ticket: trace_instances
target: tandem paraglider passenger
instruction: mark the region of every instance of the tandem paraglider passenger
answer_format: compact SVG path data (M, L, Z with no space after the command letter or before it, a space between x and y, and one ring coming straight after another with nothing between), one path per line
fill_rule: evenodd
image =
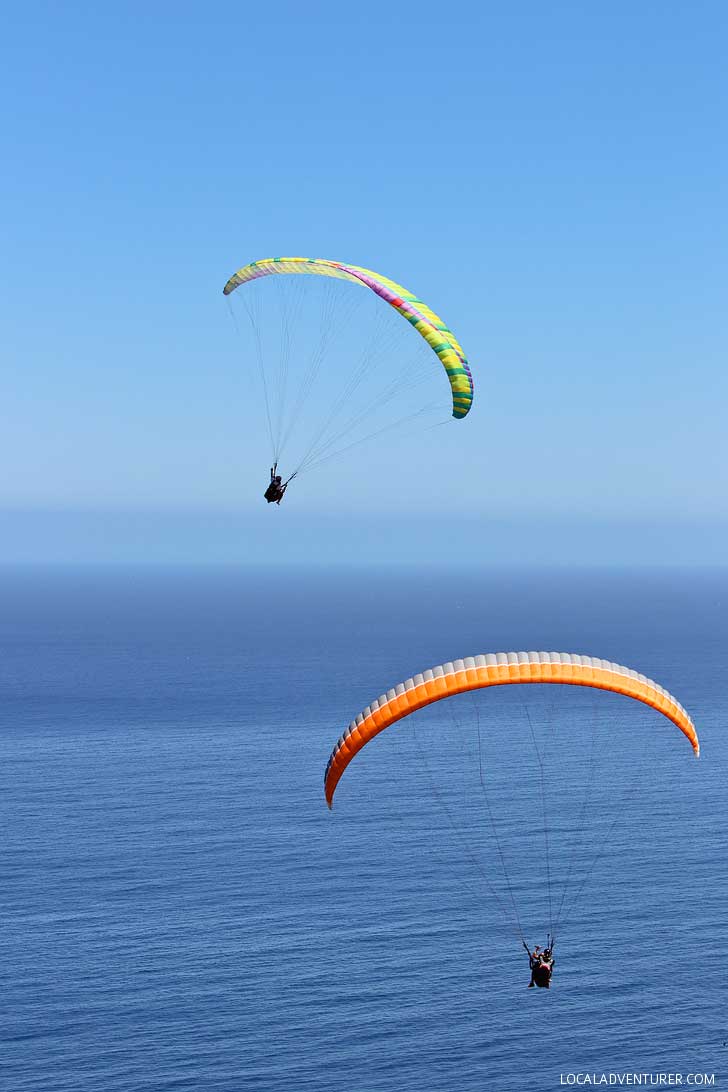
M282 477L277 472L277 463L270 469L270 483L264 494L265 499L269 503L275 503L279 505L285 493L288 482L282 483Z
M531 978L527 988L539 987L549 989L555 960L551 948L541 950L539 945L531 952L528 946L523 943L528 953L531 972Z

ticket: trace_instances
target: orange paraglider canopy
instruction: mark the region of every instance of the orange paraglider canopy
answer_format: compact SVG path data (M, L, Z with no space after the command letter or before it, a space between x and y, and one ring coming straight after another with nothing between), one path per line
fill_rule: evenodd
M585 686L622 694L642 702L661 713L675 724L689 740L697 758L699 754L699 741L692 720L679 702L659 684L629 668L589 656L552 652L510 652L475 656L440 665L408 679L382 695L353 720L334 748L327 764L324 779L326 800L330 808L338 782L352 758L375 736L392 724L425 706L460 693L504 684L551 683Z

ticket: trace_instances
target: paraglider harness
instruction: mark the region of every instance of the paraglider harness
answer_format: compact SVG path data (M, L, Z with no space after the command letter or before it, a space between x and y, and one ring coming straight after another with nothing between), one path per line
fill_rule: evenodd
M528 954L531 972L531 979L529 986L536 986L542 988L550 988L550 984L554 963L553 955L555 940L550 934L547 938L547 947L537 955L533 953L524 940L522 940L523 945ZM550 957L544 958L543 952L548 952Z
M279 506L288 485L296 475L295 471L283 484L281 480L281 476L276 473L277 469L277 463L274 464L270 471L271 481L264 494L264 497L269 504L275 502Z

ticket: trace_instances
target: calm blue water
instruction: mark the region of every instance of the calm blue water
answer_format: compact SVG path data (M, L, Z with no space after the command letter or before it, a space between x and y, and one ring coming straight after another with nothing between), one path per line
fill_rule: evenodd
M1 1032L0 1087L8 1092L84 1092L288 1090L547 1090L571 1071L706 1072L721 1088L726 1071L725 962L719 959L728 894L725 706L728 582L726 573L474 575L463 588L443 572L255 573L233 570L4 570L0 571ZM324 805L321 775L332 744L353 715L389 686L424 667L478 652L535 648L585 652L632 665L672 690L694 716L704 749L699 763L676 728L626 699L555 687L501 688L448 712L443 704L378 738L346 773L331 814ZM528 940L541 942L571 860L573 913L559 935L554 989L528 991L526 958L495 896L507 902L510 883ZM543 809L548 815L553 891L544 876ZM542 798L533 739L547 768ZM499 870L494 830L507 859L507 881ZM478 781L483 761L488 797ZM583 851L569 848L583 832Z

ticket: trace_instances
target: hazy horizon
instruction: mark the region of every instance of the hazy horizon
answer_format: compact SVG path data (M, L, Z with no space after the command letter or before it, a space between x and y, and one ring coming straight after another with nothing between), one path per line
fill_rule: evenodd
M724 567L728 558L728 523L682 522L630 519L581 519L569 514L530 517L498 514L435 520L422 513L392 519L391 514L372 512L349 513L345 517L306 511L262 510L259 514L206 511L151 512L137 511L0 511L0 563L174 563L271 564L288 567L303 564L419 564L458 567L566 565L574 567L688 566L693 567Z

